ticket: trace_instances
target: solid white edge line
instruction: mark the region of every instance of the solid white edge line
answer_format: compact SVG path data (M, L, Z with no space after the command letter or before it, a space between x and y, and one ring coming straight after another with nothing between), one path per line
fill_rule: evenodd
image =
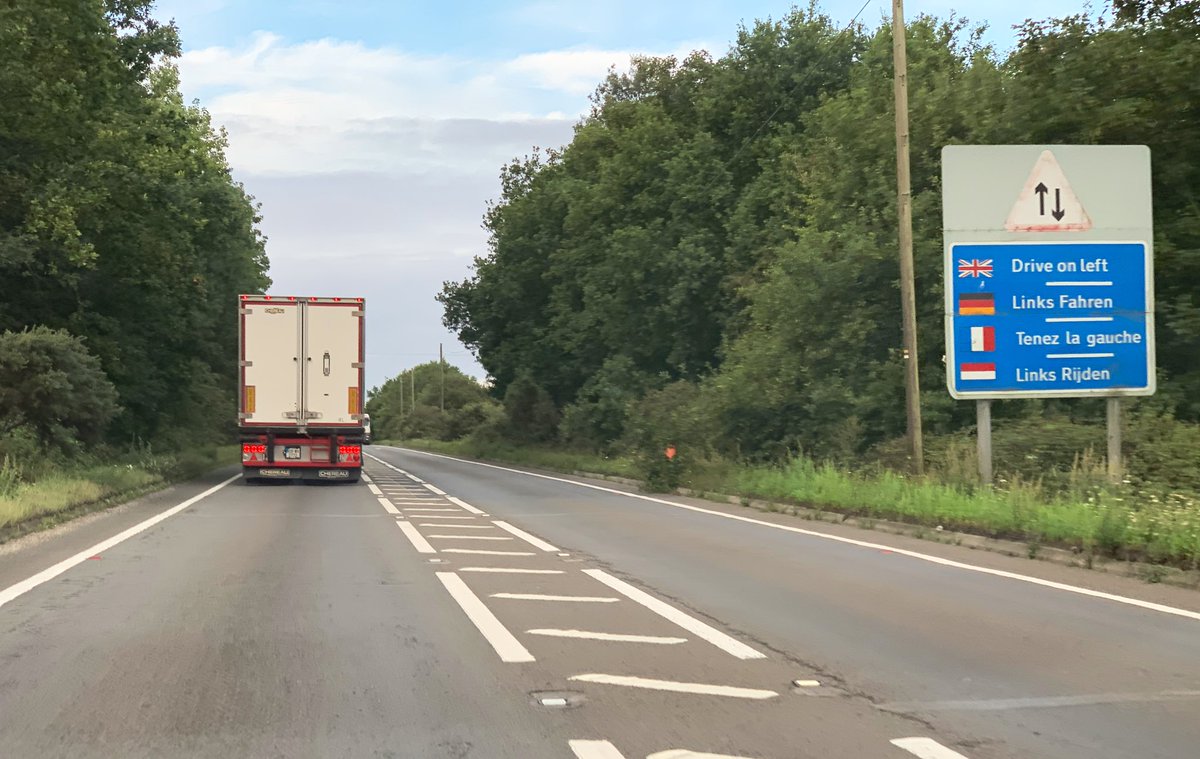
M399 515L400 511L385 497L379 497L377 500L384 509L390 514Z
M486 512L483 511L467 503L461 499L451 496L446 496L447 500L457 505L463 509L473 514L486 516Z
M397 525L419 553L426 554L437 553L437 551L420 533L411 523L397 520Z
M989 568L934 556L902 548L835 535L788 525L772 523L736 514L731 514L636 493L631 493L597 485L480 462L410 449L396 449L414 453L554 481L709 515L874 550L886 550L895 554L952 568L1003 578L1181 617L1200 621L1200 613L1184 609L1039 578L1008 571Z
M645 643L665 645L679 644L687 642L687 638L625 634L619 634L568 629L541 628L526 630L528 634L556 637L598 640L604 641Z
M515 593L502 592L502 593L492 593L490 597L517 600L531 600L554 601L588 603L614 603L620 600L612 597L578 596L550 595L541 594Z
M739 659L757 659L766 658L764 654L722 632L700 620L599 569L584 569L583 572L653 612Z
M569 740L569 747L575 755L576 759L626 759L611 742L604 740Z
M81 563L152 527L209 496L242 477L239 473L191 498L130 527L114 536L94 545L59 562L26 579L16 583L0 591L0 607L38 586L54 578Z
M536 660L532 655L483 603L455 572L437 572L436 575L463 611L497 653L503 662L511 663L532 662Z
M532 552L509 551L474 549L452 548L442 548L441 553L448 553L497 556L511 556L528 557L538 555Z
M445 496L446 492L429 483L425 483L424 487L434 494L441 496Z
M950 749L929 738L923 737L911 737L890 740L890 743L922 759L968 759L963 755Z
M504 521L493 521L494 525L527 542L539 549L546 552L556 552L560 550L551 544Z
M368 488L373 495L378 496L382 496L383 492L380 488L373 483L369 483Z
M462 572L485 573L535 574L540 574L544 575L549 574L564 574L563 570L534 569L518 568L483 567L462 567L457 571Z
M778 697L778 692L768 690L698 683L671 681L631 676L600 674L584 674L568 677L569 680L647 689L758 700L763 700Z

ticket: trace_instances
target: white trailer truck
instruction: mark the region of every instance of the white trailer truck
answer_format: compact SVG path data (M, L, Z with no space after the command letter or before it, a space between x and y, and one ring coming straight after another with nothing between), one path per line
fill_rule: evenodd
M269 479L357 481L361 475L364 420L365 303L363 298L309 297L258 295L240 295L239 425L244 477L248 480Z

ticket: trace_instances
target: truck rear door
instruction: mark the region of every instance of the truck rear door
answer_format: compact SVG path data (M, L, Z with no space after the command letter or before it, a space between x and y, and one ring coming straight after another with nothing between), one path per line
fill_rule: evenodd
M298 425L302 402L302 365L296 358L302 354L303 320L303 304L292 300L270 299L263 295L261 300L242 299L241 347L242 378L241 423L247 426L285 427Z
M305 342L304 387L307 422L310 427L334 427L361 426L364 400L362 396L364 356L364 305L361 299L318 298L308 300L305 310L304 338Z

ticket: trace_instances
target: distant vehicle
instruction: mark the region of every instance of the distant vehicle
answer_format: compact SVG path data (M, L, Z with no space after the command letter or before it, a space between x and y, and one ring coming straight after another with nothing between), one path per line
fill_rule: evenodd
M373 438L372 434L370 414L363 414L363 428L364 426L363 441L364 445L368 445L372 443Z
M248 480L273 479L356 482L361 477L362 447L369 432L369 421L364 413L365 303L363 298L316 298L289 296L240 295L239 431L242 447L243 476Z

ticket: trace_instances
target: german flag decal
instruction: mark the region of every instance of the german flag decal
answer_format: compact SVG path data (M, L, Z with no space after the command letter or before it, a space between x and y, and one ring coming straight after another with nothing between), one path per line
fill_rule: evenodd
M965 293L958 296L958 314L963 315L995 315L994 295L990 293Z

